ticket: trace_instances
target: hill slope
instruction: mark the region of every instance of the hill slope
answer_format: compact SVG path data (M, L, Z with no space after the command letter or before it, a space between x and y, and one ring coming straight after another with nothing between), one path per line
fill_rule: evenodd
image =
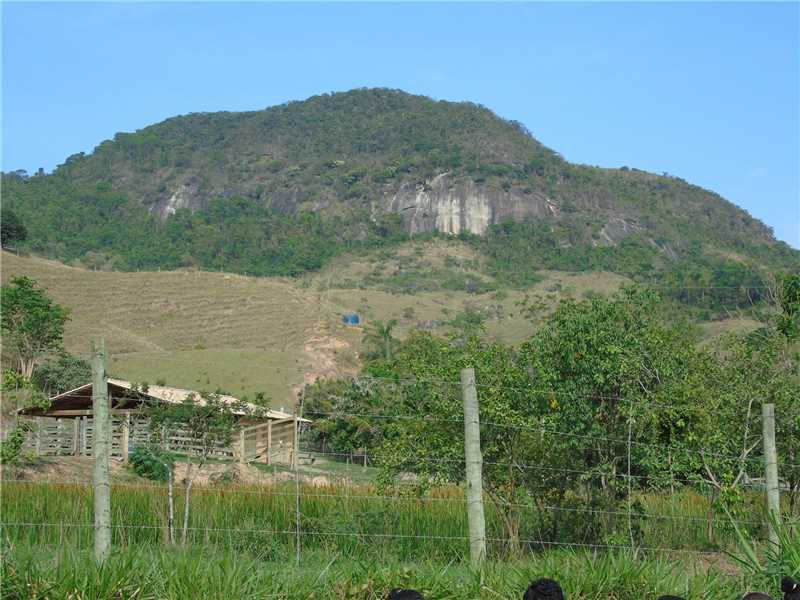
M469 103L440 102L394 90L373 89L319 96L255 112L189 114L102 142L91 155L73 155L51 175L29 177L11 173L3 176L3 208L15 211L30 231L25 247L48 256L97 267L130 270L195 266L258 274L294 275L318 269L342 252L388 246L420 233L478 234L482 240L473 242L501 271L504 263L531 263L537 268L604 269L639 278L651 277L653 272L684 272L688 265L709 276L731 264L746 265L748 270L788 268L800 261L800 253L775 240L769 228L719 196L674 177L659 176L629 168L605 169L571 164L535 140L520 124L502 120L485 108ZM522 226L502 226L510 220Z
M523 291L490 291L488 284L473 294L458 289L436 289L431 282L474 277L481 257L468 244L454 240L436 240L424 243L405 243L390 251L377 251L361 257L341 256L320 272L300 279L246 277L227 273L191 272L94 272L39 258L2 253L2 282L20 274L35 278L55 300L72 311L65 332L65 345L70 352L87 357L91 341L103 335L109 344L111 375L137 381L158 382L191 389L224 390L237 395L267 394L275 407L290 407L301 384L322 377L354 373L361 361L363 328L343 326L340 315L356 311L365 322L397 320L396 334L401 338L418 327L440 333L452 330L449 324L467 311L484 319L487 337L515 344L527 339L533 331L524 307L543 302L545 315L563 297L581 298L591 293L609 294L628 280L605 272L585 273L542 272L540 281ZM754 328L757 322L733 318L704 325L707 335ZM406 273L413 274L411 287Z
M363 328L343 326L340 315L355 311L366 321L398 319L396 334L402 337L419 326L441 333L448 330L447 323L466 310L483 313L488 336L516 343L529 336L532 329L517 305L525 296L524 292L469 294L465 291L396 291L390 279L374 280L376 270L394 271L399 263L407 266L418 245L402 245L390 256L342 257L317 275L300 279L246 277L229 273L189 272L148 272L130 273L90 271L39 258L2 253L2 282L20 274L35 278L56 301L72 311L65 332L65 345L71 353L87 356L93 339L106 337L111 357L110 371L114 376L153 383L164 378L167 384L192 389L222 389L235 394L267 393L276 407L291 405L294 391L305 382L320 377L354 373L359 366ZM549 273L528 292L546 294L551 304L566 293L578 297L585 292L610 293L625 280L604 272L589 275ZM445 262L474 260L475 253L464 243L437 241L425 245L426 262L417 267L441 273ZM456 274L463 270L452 266L449 272Z

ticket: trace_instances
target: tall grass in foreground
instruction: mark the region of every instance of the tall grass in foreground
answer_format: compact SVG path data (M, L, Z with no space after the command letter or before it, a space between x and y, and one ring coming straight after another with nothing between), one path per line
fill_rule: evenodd
M307 555L298 569L292 564L291 555L267 562L228 550L125 549L116 551L103 567L96 567L89 550L50 550L17 548L7 549L2 557L2 590L4 598L25 599L167 599L172 600L196 598L227 600L235 598L316 599L320 598L372 600L382 598L389 589L400 585L421 589L430 600L457 599L519 599L528 583L534 578L547 575L561 581L570 600L638 600L654 598L660 594L677 593L691 600L712 600L740 597L744 590L758 588L776 591L777 582L766 577L744 578L721 573L708 566L668 557L643 559L628 553L596 554L564 550L552 551L520 561L491 562L478 572L461 563L428 561L415 563L358 561L340 553L329 555L318 552Z
M461 561L468 553L466 513L461 488L439 488L423 498L386 498L368 487L305 487L301 488L300 517L301 544L304 551L320 551L371 560L418 560ZM293 554L296 542L295 488L292 484L257 488L237 486L198 487L193 492L187 545L247 553L263 560L277 560ZM93 500L91 486L83 484L53 484L5 481L0 492L2 539L15 546L51 546L87 549L92 547ZM648 549L716 550L733 547L737 536L724 517L708 525L709 501L702 496L686 491L678 494L643 496L636 501L638 507L632 521L636 545ZM520 537L524 551L532 553L565 545L586 549L604 545L625 546L630 544L626 515L600 510L588 513L582 499L575 498L557 511L539 508L522 508ZM166 487L147 483L140 485L114 485L112 492L113 545L117 547L155 546L167 542ZM487 502L487 532L491 557L504 557L506 533L501 518ZM763 526L757 510L749 523L739 526L749 537L757 538ZM180 489L175 504L182 506Z
M733 598L755 588L776 591L778 572L800 557L800 544L794 530L787 530L787 551L778 568L751 568L719 553L700 554L696 552L747 540L752 555L763 555L756 539L761 527L756 510L752 525L708 527L709 499L691 492L637 497L637 514L633 523L641 551L557 547L534 543L524 544L524 557L511 559L505 554L504 529L496 512L487 504L487 535L500 540L490 543L490 561L482 571L472 571L467 564L467 528L462 489L438 488L425 498L389 499L368 487L301 487L302 561L295 567L295 492L293 484L268 487L219 486L197 489L193 496L188 547L180 548L167 546L165 487L151 484L115 485L112 492L113 556L101 569L92 561L92 491L90 485L4 482L0 495L1 598L13 599L129 599L330 598L370 600L382 597L392 587L403 585L419 588L431 599L519 599L529 580L545 575L562 580L571 600L643 600L674 592L693 600ZM559 543L595 544L619 534L610 528L626 522L621 516L568 511L561 514L557 529L549 529L551 512L532 508L523 513L522 540L546 540L554 532ZM645 518L641 514L656 514L668 518Z
M762 553L734 522L733 524L738 540L738 552L731 555L745 570L751 574L771 577L775 579L786 575L796 578L800 577L800 522L792 518L782 521L778 520L774 515L770 515L770 524L776 530L778 544L766 544Z

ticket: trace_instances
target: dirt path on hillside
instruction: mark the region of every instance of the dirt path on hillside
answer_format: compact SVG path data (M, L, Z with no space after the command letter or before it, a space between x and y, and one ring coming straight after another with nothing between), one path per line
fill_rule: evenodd
M334 335L330 330L329 324L319 320L308 335L303 348L307 360L304 368L303 381L293 386L293 393L296 399L305 386L312 384L321 379L328 379L356 374L357 370L354 366L342 366L339 356L344 352L352 349L352 345L347 341Z

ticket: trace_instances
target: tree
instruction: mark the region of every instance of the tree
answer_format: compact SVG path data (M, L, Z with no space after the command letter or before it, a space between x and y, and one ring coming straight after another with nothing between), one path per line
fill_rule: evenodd
M371 415L379 415L389 401L385 394L385 389L361 378L357 378L350 380L319 380L303 389L303 405L305 414L314 424L310 432L311 438L316 445L336 454L347 455L361 448L375 448L379 444L381 429Z
M52 396L80 386L91 380L92 374L91 366L85 359L72 355L65 351L61 351L56 357L47 360L38 366L33 375L33 382L42 390Z
M24 225L15 212L7 209L2 211L0 223L0 244L3 247L12 247L18 242L24 241L27 237L27 231Z
M782 283L781 312L776 329L782 334L775 342L778 346L777 357L770 363L780 372L780 376L773 379L774 384L782 391L773 395L778 401L776 408L781 416L777 429L779 455L784 463L781 467L783 475L790 487L790 511L795 509L800 491L800 411L797 407L797 398L800 398L800 274L796 273L785 277Z
M777 321L777 329L787 338L791 340L797 339L800 335L800 274L787 275L782 281L779 290L779 296L778 303L780 311Z
M68 310L55 303L44 291L36 286L36 281L27 277L14 277L8 285L4 285L0 291L0 308L2 312L0 319L4 341L14 354L19 370L25 378L30 379L38 362L47 354L61 349L65 324L68 319Z
M409 380L392 397L391 410L427 415L431 418L389 420L382 433L378 459L388 475L396 476L408 471L429 482L457 482L463 479L463 429L460 387L436 382L458 382L460 368L470 366L476 370L481 420L481 444L484 455L484 489L504 521L510 550L517 551L520 541L520 506L538 507L533 530L537 538L569 539L568 527L583 528L581 536L597 536L598 541L634 537L633 527L614 516L614 506L629 499L629 485L662 482L666 473L696 473L701 465L687 461L686 453L670 458L669 453L650 451L686 438L688 430L705 417L700 394L687 386L675 411L656 408L673 402L672 390L695 374L705 355L695 349L692 329L665 319L658 295L633 287L608 298L593 298L580 302L565 300L518 352L504 345L484 342L474 335L443 339L425 335L414 335L397 351L394 362L382 368L381 376ZM577 515L566 521L550 508L574 501L576 493L581 502L597 509L592 516ZM638 443L631 445L629 478L627 437Z
M393 348L395 341L392 335L393 330L397 323L396 319L392 319L386 323L380 321L376 321L365 328L364 339L364 343L371 347L370 356L374 358L381 357L388 361L392 360Z
M515 553L520 549L521 505L547 504L548 496L537 491L568 485L569 476L555 479L556 472L547 469L560 460L558 449L548 448L548 442L539 435L541 414L547 409L531 398L530 378L510 347L480 340L477 336L440 338L424 333L415 333L399 348L391 364L377 363L371 366L373 374L382 378L372 385L385 388L376 394L386 398L382 413L402 415L399 419L376 419L375 426L382 428L375 457L382 471L381 481L390 486L406 473L415 473L422 490L431 485L463 482L465 477L463 403L458 383L460 370L465 367L474 367L479 385L484 488L503 521L510 552ZM530 464L542 465L542 470L527 469ZM420 419L409 419L408 414L419 414ZM400 380L396 384L385 378Z
M137 446L130 457L130 466L139 476L156 481L167 481L168 512L168 532L170 545L175 543L174 510L174 473L175 455L162 448L160 443Z
M14 410L14 426L8 428L5 437L0 443L0 465L13 468L23 459L22 448L28 434L36 429L33 423L29 421L16 418L16 410L20 408L35 407L46 410L50 404L49 399L43 394L26 378L16 371L5 369L2 373L2 380L0 384L0 395L2 412L6 415L9 409Z
M18 421L1 442L0 440L0 465L7 468L16 466L22 458L22 449L28 434L34 430L33 424L28 421Z
M163 436L167 436L176 431L180 431L183 437L191 440L192 452L187 458L182 537L182 544L186 546L188 533L191 489L196 477L206 464L216 449L226 446L230 446L241 416L256 416L244 402L233 403L224 401L216 394L203 393L199 398L192 394L179 403L152 401L147 405L146 413L150 420L150 429L153 440L157 444L163 443ZM197 455L197 463L192 462L191 454Z
M523 360L530 366L540 396L548 398L560 407L552 413L552 424L556 429L581 435L568 442L576 452L576 460L586 469L596 474L593 480L606 493L613 493L626 483L627 447L625 441L629 435L648 437L654 445L668 444L683 434L694 418L690 408L702 405L700 394L690 394L683 399L687 410L680 415L670 414L659 409L674 402L670 388L691 375L699 361L692 329L678 322L667 322L659 296L641 288L627 288L608 298L597 297L579 302L565 300L521 350ZM668 457L663 454L648 456L642 455L642 447L636 446L633 458L646 473L661 475L666 470ZM683 424L679 431L673 426L678 416Z
M485 332L485 322L487 318L483 312L472 307L466 307L465 310L459 313L451 320L447 324L462 335L478 335Z

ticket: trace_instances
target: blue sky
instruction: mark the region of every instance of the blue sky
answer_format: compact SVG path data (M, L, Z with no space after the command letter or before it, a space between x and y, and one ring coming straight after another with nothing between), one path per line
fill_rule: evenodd
M178 114L201 111L257 109L319 93L375 86L399 88L441 99L474 101L526 125L537 138L572 161L605 166L627 166L674 174L718 192L773 227L778 237L800 248L799 8L797 3L435 4L188 4L2 3L2 169L52 169L72 153L90 150L119 131L130 131Z

